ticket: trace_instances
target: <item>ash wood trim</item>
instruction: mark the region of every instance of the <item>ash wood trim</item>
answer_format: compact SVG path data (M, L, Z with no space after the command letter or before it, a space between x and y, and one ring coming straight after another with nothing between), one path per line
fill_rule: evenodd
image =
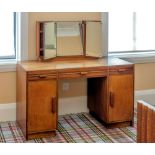
M38 60L43 60L44 56L44 22L37 22L36 25L36 52Z
M40 54L40 35L39 37L40 33L40 25L38 21L36 24L36 55L39 60Z
M81 78L82 77L80 73L81 72L69 72L67 73L59 73L59 78L64 79L77 78Z
M42 71L38 70L40 71L31 71L27 72L28 76L31 76L35 75L33 76L38 75L43 75L41 74L45 75L43 74L50 75L56 75L57 77L57 72L48 70L40 70Z
M104 77L108 75L108 70L106 69L98 70L100 69L93 70L87 69L89 70L85 69L82 69L78 71L73 71L59 72L59 78L63 79L78 78L82 78L97 77Z
M106 69L101 69L103 70L95 69L97 70L92 70L87 73L86 76L87 78L96 77L104 77L108 76L108 70ZM82 72L81 71L81 73L82 73Z
M84 38L83 47L83 53L86 58L86 21L81 22L83 23L83 29L84 33L83 40Z
M107 115L108 117L107 112L107 106L108 106L107 102L108 96L107 98L108 84L108 77L103 77L99 78L88 78L87 83L88 81L87 88L87 94L88 98L87 101L87 105L89 109L89 112L101 120L105 122L107 122Z
M85 59L90 60L94 60L99 58L95 57L80 55L75 56L69 55L71 56L59 56L52 58L46 59L40 58L39 61L46 62L62 61L79 60L87 60Z
M28 75L28 79L29 81L34 80L43 80L41 79L46 80L57 78L57 75L55 74L37 74L33 75Z
M124 122L120 121L121 122L108 123L107 120L103 120L106 118L104 116L104 119L103 119L97 114L93 112L90 112L90 114L94 117L100 122L107 128L111 128L109 129L113 128L117 128L126 127L131 125L132 121L122 121Z
M30 140L36 138L42 138L49 137L53 136L51 137L56 136L56 131L45 131L47 132L33 133L27 135L27 139Z
M58 73L57 72L49 71L31 71L33 72L28 72L28 77L27 75L28 80L37 80L46 79L47 80L52 79L56 78L55 79L58 77Z
M58 112L59 114L58 109L58 101L59 93L58 95L59 88L58 90L59 86L59 81L57 77L56 88L56 94L55 98L56 104L56 130L58 130Z
M128 121L119 122L109 123L103 122L103 124L104 124L106 128L118 128L131 126L132 121L130 121L126 120Z
M17 99L16 97L17 102L16 111L16 117L18 118L16 118L18 123L21 128L24 135L26 138L27 130L27 123L26 125L27 119L26 111L27 109L27 89L26 91L27 87L27 77L26 73L23 69L18 63L17 66L17 77L16 75L17 81L16 79L17 83L17 91L16 89L17 93L16 92L17 96Z
M122 67L124 66L127 67L132 65L127 65L131 63L129 63L125 61L121 60L117 58L102 58L96 59L98 58L92 58L94 59L86 60L87 59L80 60L76 59L61 61L50 61L46 62L34 61L25 61L19 62L24 69L28 72L43 71L55 71L55 72L64 70L77 69L95 69L107 68L109 70L113 68ZM122 66L116 66L116 64L120 64ZM70 63L70 67L69 65Z
M132 82L133 86L132 92L133 94L133 103L132 101L133 105L132 118L131 124L130 125L134 127L134 109L135 95L134 96L135 88L135 65L134 64L132 65L133 69L133 73L132 71L133 78Z
M28 77L29 82L30 81L37 80L43 80L41 79L47 80L52 79L57 77L54 75L39 75L37 76L32 76Z
M115 66L109 67L109 73L110 75L113 74L111 75L116 74L133 74L134 72L134 65L125 65L123 66Z

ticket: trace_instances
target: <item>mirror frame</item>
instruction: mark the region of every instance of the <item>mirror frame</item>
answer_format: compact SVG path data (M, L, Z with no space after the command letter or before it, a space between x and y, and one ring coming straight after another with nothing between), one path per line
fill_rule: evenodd
M40 46L43 46L41 42L40 42L42 38L40 38L41 33L43 33L43 24L47 22L53 22L57 24L57 22L77 22L82 23L81 26L80 31L81 29L80 35L81 33L81 40L83 48L83 55L79 55L71 56L73 55L63 56L57 56L57 49L56 52L56 57L51 58L47 59L47 61L50 60L68 60L72 59L70 60L77 59L93 59L100 58L102 57L98 57L90 56L86 55L86 46L87 42L86 33L87 32L86 27L87 22L98 22L103 23L99 20L84 20L82 21L37 21L36 24L36 52L38 60L45 61L46 61L43 56L43 52L44 52L42 47ZM57 36L57 31L56 33L56 38ZM44 37L43 35L45 34L42 34L42 37ZM56 45L57 47L57 44Z

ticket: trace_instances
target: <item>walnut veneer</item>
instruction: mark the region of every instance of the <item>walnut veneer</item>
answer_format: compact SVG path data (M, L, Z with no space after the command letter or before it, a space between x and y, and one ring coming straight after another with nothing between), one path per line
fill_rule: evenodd
M23 61L18 63L17 68L17 120L27 140L28 139L48 136L51 135L55 135L55 131L57 130L58 114L58 81L62 79L83 78L87 78L88 84L88 102L88 106L90 113L100 120L108 127L120 126L125 125L132 125L133 119L134 95L134 65L130 63L120 59L114 58L101 58L103 59L83 60L53 61L51 62L27 61Z

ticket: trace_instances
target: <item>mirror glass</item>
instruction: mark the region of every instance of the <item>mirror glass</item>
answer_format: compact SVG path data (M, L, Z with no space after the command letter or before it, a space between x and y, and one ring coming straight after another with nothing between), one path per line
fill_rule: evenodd
M83 37L82 31L82 23L80 22L57 22L57 56L70 56L83 55L83 50L82 35Z
M45 22L44 25L44 35L45 33L44 42L44 59L48 59L51 58L56 57L56 23L54 22Z
M86 56L98 57L102 57L103 56L102 45L102 23L100 22L86 22Z

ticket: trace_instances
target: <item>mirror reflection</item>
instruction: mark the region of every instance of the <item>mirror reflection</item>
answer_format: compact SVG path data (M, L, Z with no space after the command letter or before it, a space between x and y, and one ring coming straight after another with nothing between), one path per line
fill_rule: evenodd
M102 27L101 22L86 22L86 56L101 57L103 56L102 45Z
M54 22L46 22L44 25L44 31L45 35L44 40L44 59L48 59L51 58L56 57L56 23Z
M83 55L83 47L82 40L81 36L83 35L82 32L82 23L80 22L57 22L57 56L70 56Z

